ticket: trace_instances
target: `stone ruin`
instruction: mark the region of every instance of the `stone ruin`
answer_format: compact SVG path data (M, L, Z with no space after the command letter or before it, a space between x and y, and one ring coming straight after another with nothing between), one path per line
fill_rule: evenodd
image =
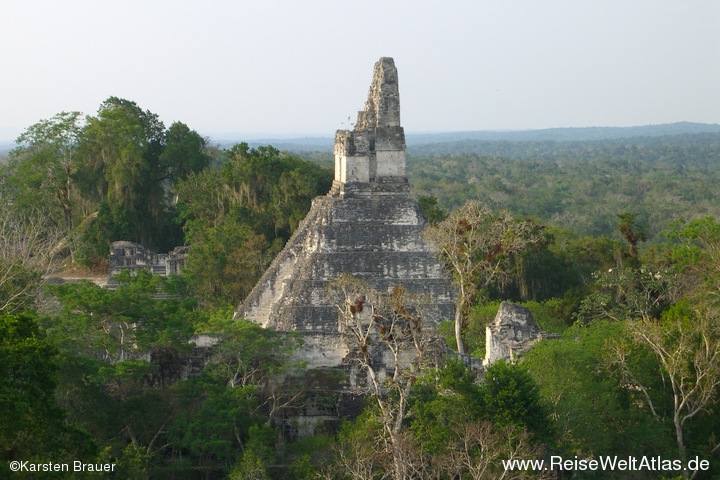
M513 363L528 351L539 341L546 338L557 338L557 335L542 333L528 308L508 302L502 302L493 322L486 326L486 353L482 364L487 367L499 360L503 360Z
M363 406L362 370L352 363L355 353L340 328L338 305L329 300L328 285L346 272L365 282L375 291L390 293L397 287L424 297L423 326L432 335L437 335L437 323L454 318L456 294L449 278L433 247L423 237L424 221L415 197L411 194L406 173L405 138L401 121L397 70L391 58L381 58L375 65L367 100L352 130L337 130L335 137L335 177L329 194L313 200L311 209L294 234L234 314L234 319L245 318L268 328L297 335L304 341L296 357L308 364L305 377L301 379L311 399L314 394L318 399L289 414L284 425L287 438L313 434L319 425L332 429L338 425L339 419L356 415ZM493 323L487 327L487 354L484 361L464 355L460 358L482 376L483 364L487 366L500 359L514 361L545 335L540 332L529 311L525 307L503 302ZM382 352L373 356L379 376L386 376L390 367Z
M313 200L309 213L234 315L234 319L244 318L281 332L293 333L302 339L302 346L296 356L308 365L302 380L311 401L288 415L292 419L285 422L285 435L289 438L313 434L319 425L334 429L341 418L355 416L363 407L362 371L353 362L354 352L341 331L338 306L329 299L327 285L348 272L377 292L391 293L397 286L424 298L423 325L434 336L438 322L453 319L455 309L455 291L438 256L422 235L425 224L415 197L411 194L406 173L405 138L401 124L397 69L392 58L381 58L375 65L367 100L352 130L337 130L335 137L335 177L329 194ZM486 357L483 361L465 355L460 358L482 376L482 369L500 359L515 361L546 335L540 332L528 309L503 301L493 323L486 327ZM133 242L122 241L111 244L110 277L122 270L130 270L133 275L141 268L160 275L180 274L187 256L187 247L179 247L168 254L157 254ZM153 352L153 361L164 368L159 382L172 381L198 373L211 356L211 349L218 339L211 336L194 338L192 355L166 358L168 352ZM375 356L379 374L385 377L388 358L381 353Z
M335 138L335 177L330 192L325 196L314 199L309 213L236 312L234 319L244 318L281 332L292 332L304 341L296 357L307 362L306 385L324 392L333 391L338 395L332 406L305 406L293 419L297 435L310 434L318 423L331 423L357 412L362 405L362 394L357 376L362 374L352 361L353 351L340 329L338 306L328 297L328 285L346 272L364 282L374 291L388 293L399 287L410 293L424 296L423 321L428 332L436 332L437 322L454 318L455 294L450 280L436 254L423 238L424 221L416 199L410 191L406 171L404 130L400 124L398 74L392 58L381 58L376 64L367 100L352 130L337 131ZM383 355L378 355L379 371L383 369Z
M349 350L338 331L338 307L328 301L326 286L346 272L366 282L376 291L389 292L400 286L410 292L425 295L429 301L425 320L433 325L444 319L453 318L455 295L449 279L436 254L423 238L424 221L415 197L411 194L405 170L405 136L400 120L398 77L392 58L381 58L375 65L373 79L363 111L359 112L354 130L337 131L335 138L335 178L329 194L313 200L311 209L292 237L235 313L235 318L244 318L276 330L296 333L304 339L303 357L313 367L333 367L341 365Z
M177 247L167 254L158 254L149 250L142 245L128 241L117 241L112 243L110 247L109 264L109 283L112 284L112 278L117 274L124 270L129 270L131 275L136 275L138 270L146 270L155 275L169 276L170 275L180 275L183 267L186 261L189 247L183 246Z

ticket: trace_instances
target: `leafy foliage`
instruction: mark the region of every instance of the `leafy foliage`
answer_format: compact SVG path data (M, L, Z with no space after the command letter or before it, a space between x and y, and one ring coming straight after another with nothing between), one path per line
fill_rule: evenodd
M527 353L523 363L538 384L541 398L547 403L558 430L559 448L567 455L576 455L583 458L611 453L619 455L662 454L670 455L668 439L668 425L657 421L646 407L642 398L635 396L640 393L619 381L618 373L614 368L612 350L608 347L609 343L623 338L624 329L622 324L598 320L587 326L573 326L564 333L561 339L541 343ZM637 351L633 359L643 376L653 378L652 389L659 392L665 390L660 379L652 377L658 365L642 351ZM603 472L604 478L611 472Z
M329 171L282 153L271 147L249 148L247 144L239 144L226 151L229 161L218 170L206 170L188 176L186 180L178 184L179 207L187 241L191 246L190 258L185 272L194 278L197 294L212 305L237 305L248 293L270 261L289 238L309 209L312 198L328 191L331 178Z
M496 212L487 205L476 201L470 201L438 224L429 226L426 232L428 237L440 249L440 256L446 263L458 287L455 321L457 351L464 354L466 350L461 331L466 327L465 312L475 300L477 294L492 286L498 285L502 286L512 278L515 271L522 270L522 254L541 242L543 238L542 228L530 221L516 219L507 211Z
M631 335L642 345L647 346L653 353L660 364L662 373L672 388L672 421L675 431L678 451L681 461L686 462L688 457L688 442L686 435L693 419L703 417L711 405L716 403L720 389L720 319L716 311L704 309L695 311L685 303L675 305L664 314L661 322L647 320L630 323ZM720 446L720 442L716 438L710 437L710 448L717 450ZM647 395L648 406L655 411L652 399ZM648 390L645 386L638 382L641 389ZM626 371L630 371L630 367L623 363ZM688 474L684 472L683 477L688 478Z
M54 393L59 366L55 359L56 349L43 336L38 327L37 318L28 312L11 315L0 315L0 376L3 380L0 386L0 407L4 416L0 426L0 456L3 460L0 470L7 478L11 476L8 465L11 460L21 459L39 463L43 462L81 459L92 460L96 452L96 446L85 432L65 423L65 413L55 402Z
M127 100L110 96L92 117L66 111L28 127L0 172L0 403L5 416L0 426L0 475L9 476L6 461L19 458L41 461L72 459L114 463L121 478L495 478L505 475L500 459L540 458L548 453L587 458L602 455L710 458L713 476L720 470L718 435L718 324L720 301L720 229L717 193L720 138L717 133L593 141L464 142L411 149L407 167L423 213L440 247L462 290L461 322L447 323L450 342L478 357L484 353L485 326L496 314L498 300L511 299L528 306L543 330L561 334L559 339L538 343L516 366L498 362L487 370L482 384L461 363L450 360L439 370L419 360L407 367L375 372L370 353L382 351L388 361L414 351L422 361L438 344L427 340L418 305L402 289L381 294L347 281L339 301L346 334L354 344L353 368L366 368L373 400L359 417L334 432L289 444L280 440L277 428L287 412L309 400L291 352L300 341L240 320L230 321L231 310L249 291L270 260L297 229L313 198L330 189L330 171L268 146L253 148L241 143L223 151L179 121L166 128L156 115ZM38 287L63 255L80 264L103 267L109 241L134 240L161 251L183 243L192 246L184 278L120 275L114 292L88 283L49 286L39 298ZM184 360L202 354L210 361L201 373L184 378ZM216 343L209 354L193 348L187 341L198 332ZM27 312L36 299L45 317ZM597 478L622 477L621 473L603 472Z
M650 242L668 223L680 217L695 218L706 216L720 217L716 186L720 181L720 133L706 133L601 140L567 141L469 141L465 146L461 143L426 145L408 151L408 172L410 183L419 194L436 196L440 206L450 210L458 208L469 200L482 199L497 209L507 209L517 216L535 218L549 227L569 229L582 236L614 235L617 223L617 213L634 211L640 223L648 226L646 233Z
M499 363L489 369L490 381L479 385L473 373L459 362L450 360L443 368L429 372L418 384L413 394L408 415L396 441L403 446L402 467L399 472L383 440L382 415L370 406L354 421L345 425L339 435L339 442L335 449L335 463L324 469L335 478L477 478L502 477L504 470L501 460L511 458L533 458L541 455L540 436L549 434L549 424L533 381L522 368ZM516 472L514 478L549 478L552 473Z
M191 172L202 170L210 164L210 157L205 153L207 141L181 123L175 123L167 131L155 113L142 110L135 102L111 96L101 106L96 116L88 116L83 121L79 112L63 112L29 127L17 140L19 146L11 153L11 161L5 169L8 180L4 195L23 211L42 211L51 223L63 229L74 252L78 252L77 261L86 266L102 266L110 242L121 239L139 242L151 248L167 250L183 241L172 200L173 185Z
M79 138L83 127L80 112L62 112L49 119L41 121L31 126L17 139L18 147L11 152L15 172L8 180L15 194L15 207L27 212L40 208L69 233L72 231L78 207L76 203L77 195L74 178L80 165L77 152L80 142ZM39 203L38 194L43 201Z
M97 356L106 362L114 364L142 356L154 346L170 346L178 348L193 334L194 301L171 298L154 298L163 292L169 282L165 277L153 276L148 271L139 271L137 276L133 277L126 271L115 277L119 284L115 290L106 289L87 281L77 284L48 285L47 292L57 297L62 306L58 317L49 321L48 332L62 349L77 353L81 352L91 357Z

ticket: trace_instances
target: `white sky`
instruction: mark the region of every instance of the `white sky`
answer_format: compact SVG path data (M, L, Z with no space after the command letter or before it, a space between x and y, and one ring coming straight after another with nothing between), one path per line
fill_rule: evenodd
M3 0L0 8L0 139L12 140L28 126L58 112L75 110L94 115L102 101L112 95L126 98L159 115L166 125L179 120L202 134L218 137L223 133L333 135L337 128L347 128L365 101L375 61L382 56L392 56L399 70L402 122L407 132L549 128L568 126L628 126L686 121L720 123L720 2L716 0L437 0L261 0L135 0Z

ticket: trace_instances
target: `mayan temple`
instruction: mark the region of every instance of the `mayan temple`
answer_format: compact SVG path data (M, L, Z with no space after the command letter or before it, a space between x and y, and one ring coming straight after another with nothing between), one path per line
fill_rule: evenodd
M365 281L376 291L387 292L399 286L410 292L424 295L427 300L424 322L433 326L442 320L452 319L455 307L452 286L437 256L423 238L424 221L415 197L411 194L406 173L405 136L400 121L398 74L392 58L382 58L375 64L372 82L364 109L360 111L353 130L339 130L335 137L335 178L330 192L325 196L314 199L309 213L235 314L235 318L243 318L257 322L267 328L299 334L305 340L301 355L311 369L342 366L350 350L338 330L338 308L328 300L326 286L345 272Z

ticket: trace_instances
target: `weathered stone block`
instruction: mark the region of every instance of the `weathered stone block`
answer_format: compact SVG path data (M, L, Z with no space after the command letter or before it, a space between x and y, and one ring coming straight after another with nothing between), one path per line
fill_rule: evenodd
M486 355L483 363L487 366L498 360L514 361L528 351L534 343L542 338L539 328L529 311L526 307L507 302L502 302L499 308L493 323L486 327Z
M286 245L236 312L234 318L246 318L269 328L300 335L304 342L295 355L308 363L309 369L334 369L343 372L345 380L338 389L354 395L367 389L366 371L353 360L354 351L341 331L339 319L340 310L330 298L327 286L347 272L362 280L375 291L391 293L397 287L421 296L423 330L434 336L438 322L452 319L455 311L455 291L436 253L422 236L424 222L417 201L410 192L405 169L405 136L400 124L397 73L392 59L383 58L375 66L373 80L364 111L360 112L354 131L337 131L335 147L335 180L328 196L314 199L310 211ZM296 434L308 433L329 421L328 412L311 409L297 414L302 417L293 428ZM379 348L372 358L377 364L379 377L392 374L393 364L388 352ZM411 363L411 357L401 356L401 362Z

